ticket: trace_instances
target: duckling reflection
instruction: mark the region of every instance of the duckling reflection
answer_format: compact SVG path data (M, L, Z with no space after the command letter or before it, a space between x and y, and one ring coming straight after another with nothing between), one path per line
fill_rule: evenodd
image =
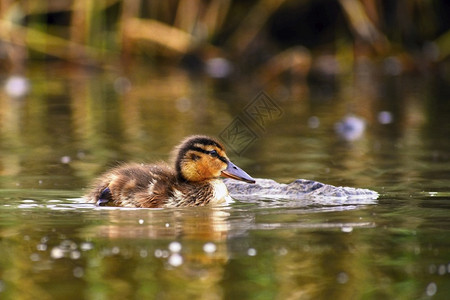
M226 155L223 145L216 140L207 136L194 135L186 138L174 149L175 159L175 169L165 164L129 164L121 166L110 171L98 178L91 191L84 197L90 202L95 202L101 206L115 206L148 208L202 206L223 204L233 202L225 185L219 177L223 176L251 183L256 182L247 173L232 163Z
M99 213L104 218L104 222L86 228L82 233L83 237L94 242L95 246L90 253L92 259L97 263L96 267L89 270L93 285L108 286L101 291L103 298L115 298L118 294L121 299L131 298L126 292L135 289L130 278L134 278L139 286L155 285L153 292L162 298L175 299L184 292L189 291L189 295L196 299L219 299L223 298L221 286L229 259L228 242L230 227L230 207L200 207L196 209L185 208L177 209L153 209L149 210L118 208L100 209L92 210L95 214ZM155 287L168 287L160 291Z
M129 240L138 239L179 239L180 237L190 239L212 241L222 241L226 239L231 226L228 219L231 216L226 207L216 208L205 207L194 211L188 209L166 210L128 210L120 208L114 209L107 211L106 224L99 224L89 228L85 231L88 236L93 237L98 237L110 239L125 239Z

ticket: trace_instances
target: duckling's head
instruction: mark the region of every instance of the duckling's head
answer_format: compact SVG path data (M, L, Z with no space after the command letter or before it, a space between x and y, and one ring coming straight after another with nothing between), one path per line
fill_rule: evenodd
M227 156L221 143L214 139L207 136L202 136L196 135L185 138L175 150L175 166L178 178L183 181L194 182L206 181L223 176L255 184L255 180L244 171L232 163Z

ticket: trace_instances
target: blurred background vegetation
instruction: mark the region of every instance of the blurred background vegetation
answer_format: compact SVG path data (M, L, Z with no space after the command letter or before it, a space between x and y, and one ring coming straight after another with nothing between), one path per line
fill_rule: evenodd
M139 0L63 0L29 1L0 0L0 67L3 73L16 74L24 73L29 61L55 61L90 67L128 71L136 64L146 63L150 66L173 65L185 68L194 74L206 74L212 77L239 79L246 76L255 76L263 83L287 72L301 78L306 76L310 78L362 71L376 63L384 73L392 75L408 72L427 72L434 69L447 78L450 49L450 2L446 0L251 0L242 1L222 0L173 0L161 1Z
M69 188L80 188L96 175L120 161L150 161L166 159L171 147L187 134L200 133L218 136L259 92L266 91L284 110L283 118L257 133L261 137L238 163L254 175L288 181L300 176L329 183L367 186L367 182L342 182L342 172L332 176L327 170L320 176L318 169L326 170L337 161L349 161L348 170L367 169L367 158L361 159L360 153L391 151L399 144L398 140L418 141L430 136L448 136L449 97L450 59L450 2L445 0L250 0L242 1L220 0L171 0L161 1L139 0L64 0L30 1L0 0L0 81L4 84L0 94L0 174L9 176L7 188L21 182L22 186L52 187L58 179ZM361 142L352 155L336 160L335 129L348 114L357 116L359 121L344 128L359 128ZM296 157L286 156L285 165L277 167L265 160L276 152L278 162L284 149L292 148L293 140L299 142ZM320 159L321 167L311 165L309 173L302 165L319 160L315 153L323 153L330 160ZM372 144L362 137L366 124L373 136ZM297 169L292 167L292 160L299 162ZM383 164L384 158L379 157L377 165ZM422 136L416 128L425 128ZM314 138L315 143L301 138ZM253 160L244 161L248 154ZM45 174L52 177L43 181Z
M450 181L450 0L21 0L0 0L0 263L0 299L103 299L162 298L185 294L185 298L296 299L443 299L449 295L449 243L448 200ZM168 159L172 147L188 134L201 133L217 136L241 116L259 137L242 155L228 151L233 161L254 177L271 178L286 184L300 177L340 186L367 187L382 193L379 205L356 206L352 205L292 207L265 200L214 211L107 211L75 206L64 199L80 197L95 176L123 161L148 162ZM263 90L283 109L283 115L262 130L245 117L244 109ZM167 248L169 239L182 242L183 265L176 269L155 253ZM218 246L214 256L201 248L207 240ZM257 250L256 257L248 255L248 249Z

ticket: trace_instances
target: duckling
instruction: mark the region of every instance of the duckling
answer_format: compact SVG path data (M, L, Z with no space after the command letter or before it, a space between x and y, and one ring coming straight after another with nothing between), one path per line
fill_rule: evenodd
M225 185L219 177L227 177L251 183L255 183L254 179L230 161L222 144L209 136L194 135L184 139L173 151L174 163L174 169L164 163L152 164L126 164L115 168L107 172L98 178L94 184L92 189L84 198L89 202L94 202L100 206L116 206L149 208L217 205L232 202Z

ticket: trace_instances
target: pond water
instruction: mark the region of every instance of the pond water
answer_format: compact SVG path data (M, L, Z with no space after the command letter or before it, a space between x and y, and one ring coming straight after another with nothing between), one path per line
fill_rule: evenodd
M357 76L307 84L303 81L275 82L262 88L253 84L222 82L193 78L174 70L138 72L130 77L38 66L30 69L28 94L18 97L0 93L0 299L403 299L447 299L450 294L450 97L448 81L436 78ZM303 178L340 186L367 188L380 192L380 198L371 203L354 201L350 204L308 204L276 199L253 199L237 202L227 207L172 209L136 209L100 208L83 202L80 198L93 178L110 167L124 161L149 162L168 159L172 147L185 136L196 133L209 134L223 139L233 162L255 177L271 178L284 183ZM239 133L237 140L229 133Z

